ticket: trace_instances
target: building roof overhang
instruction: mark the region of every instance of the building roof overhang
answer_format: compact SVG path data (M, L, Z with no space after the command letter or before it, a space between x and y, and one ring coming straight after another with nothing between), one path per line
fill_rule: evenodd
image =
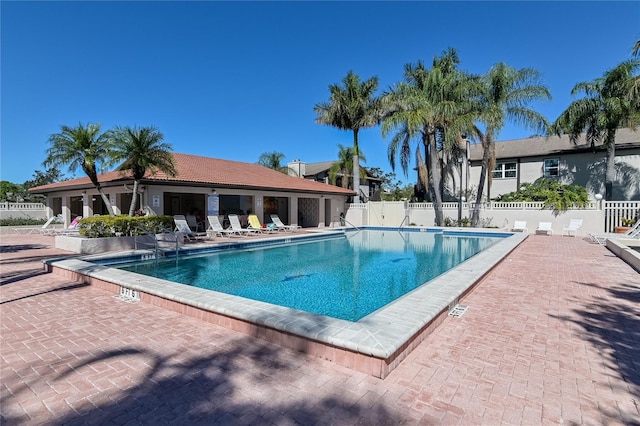
M169 176L162 172L147 173L140 183L147 185L164 185L237 189L319 194L351 196L355 195L354 191L326 184L292 176L255 164L198 156L187 154L173 153L177 172L175 176ZM54 192L94 188L88 176L69 180L31 188L30 192L36 194L46 194ZM106 188L133 183L133 178L129 172L112 171L98 175L98 180L102 187Z

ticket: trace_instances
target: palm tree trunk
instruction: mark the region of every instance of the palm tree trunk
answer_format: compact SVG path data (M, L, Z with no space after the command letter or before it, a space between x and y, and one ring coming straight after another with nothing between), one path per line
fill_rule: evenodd
M477 191L477 195L475 204L473 210L471 221L471 227L477 227L479 223L479 218L481 207L482 200L489 162L491 154L490 145L486 139L483 142L483 154L480 177Z
M443 226L442 195L440 191L441 183L441 175L440 164L437 153L437 149L435 136L432 132L427 135L428 141L428 146L427 159L429 167L428 171L429 173L429 183L435 215L435 226Z
M115 214L109 198L104 191L99 183L95 185L104 203L108 213L111 216L115 216Z
M138 191L139 183L137 179L134 182L132 197L132 198L129 211L129 215L131 218L134 214L136 208L138 196Z
M83 169L96 189L97 189L110 216L115 216L109 197L105 194L97 177L95 170L89 169L83 166Z
M611 138L607 137L607 156L606 161L605 184L605 200L611 201L613 198L613 184L615 180L615 137Z
M358 135L358 131L354 129L354 144L353 167L353 188L356 194L354 198L354 203L360 203L360 177L359 156Z

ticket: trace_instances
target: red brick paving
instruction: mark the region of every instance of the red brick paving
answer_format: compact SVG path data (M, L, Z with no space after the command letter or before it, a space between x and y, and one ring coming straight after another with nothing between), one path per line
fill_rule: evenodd
M42 272L40 262L44 258L70 254L52 248L53 238L39 235L16 236L2 235L0 267L0 399L0 420L3 425L60 424L338 424L594 424L640 424L640 274L602 247L577 238L531 236L485 278L463 302L470 308L462 318L448 318L383 381L331 363L143 303L130 304L115 299L113 295Z

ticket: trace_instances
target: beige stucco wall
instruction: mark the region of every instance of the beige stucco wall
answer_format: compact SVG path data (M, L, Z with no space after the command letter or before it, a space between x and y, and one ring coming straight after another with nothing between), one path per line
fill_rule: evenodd
M263 205L264 197L282 197L289 198L289 216L291 224L296 225L298 220L298 208L300 199L314 199L319 211L312 215L314 223L307 226L326 226L326 199L330 204L330 212L332 216L336 216L345 211L345 196L298 193L282 191L273 191L227 188L221 188L216 186L198 187L171 185L160 186L152 185L143 185L139 207L159 215L165 214L164 192L173 193L198 194L202 196L201 204L207 208L207 197L212 194L214 189L218 195L244 195L253 197L253 206L252 211L261 218L264 212ZM65 228L71 222L72 216L80 214L85 217L94 215L91 199L100 197L96 189L91 188L66 191L61 191L48 194L49 204L59 198L63 217L65 221ZM123 202L128 189L121 185L104 188L105 192L115 204L116 213L128 214L129 204ZM83 204L74 207L76 211L72 211L70 197L83 197Z

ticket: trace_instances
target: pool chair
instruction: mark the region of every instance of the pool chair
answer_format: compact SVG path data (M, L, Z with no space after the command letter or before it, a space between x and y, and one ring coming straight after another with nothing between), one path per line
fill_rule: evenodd
M582 227L583 221L583 219L571 219L568 225L563 226L562 235L564 236L565 234L570 237L572 232L575 237Z
M13 231L18 234L31 234L36 233L45 234L52 228L48 228L58 216L52 216L40 227L29 227L17 228L13 228Z
M536 229L535 233L538 234L552 235L553 233L552 226L551 222L539 222L539 224L537 228Z
M514 224L513 228L510 230L513 232L524 232L528 234L529 232L528 230L526 221L515 221Z
M598 234L588 233L589 238L592 242L596 242L601 245L606 245L607 240L612 239L620 239L618 238L627 239L640 239L640 221L637 221L631 228L624 233L604 233Z
M204 223L198 221L195 215L186 215L185 218L189 226L192 230L197 232L200 231L204 231Z
M263 227L257 215L253 214L248 216L248 229L252 229L256 230L261 233L277 233L278 229L272 224Z
M207 218L209 225L206 231L208 233L211 235L216 236L216 235L229 237L235 233L231 230L224 229L217 215L208 215Z
M174 222L176 226L175 231L183 235L186 240L190 242L200 240L206 238L210 238L209 234L205 232L196 232L192 231L183 215L174 215Z
M78 217L74 218L68 227L63 229L48 228L43 231L46 235L61 235L70 236L79 234L80 226L80 220L84 217L80 216L76 216Z
M270 216L277 229L280 230L289 232L293 232L298 229L301 229L301 226L297 225L285 225L282 221L277 214L273 214Z
M230 224L232 230L237 233L241 235L248 235L252 234L254 235L260 233L260 231L255 229L249 228L242 228L238 215L234 214L229 214L228 217Z

